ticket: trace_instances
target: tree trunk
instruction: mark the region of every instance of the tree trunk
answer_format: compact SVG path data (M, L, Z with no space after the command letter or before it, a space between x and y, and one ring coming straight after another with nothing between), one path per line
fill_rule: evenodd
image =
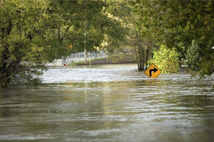
M10 82L10 78L8 77L7 66L8 54L9 52L7 47L6 46L4 51L2 51L2 59L1 57L2 66L0 66L0 86L4 87L8 87Z
M6 71L6 66L2 66L0 69L0 87L8 87L10 82L10 77L8 77L8 73Z
M144 65L145 65L144 61L146 60L142 59L143 62L142 67L142 71L144 71L145 70Z
M16 67L20 62L20 60L18 59L14 61L10 61L10 52L8 51L8 47L3 48L6 50L2 51L2 53L1 62L2 66L0 66L0 87L8 87L10 83L11 79L11 76L14 75L14 74L19 72L20 71L16 69Z
M9 72L8 71L9 67L8 62L10 53L8 47L9 49L7 42L4 42L4 40L5 36L9 36L12 29L12 25L13 26L11 18L9 18L8 25L9 26L1 28L2 36L1 38L3 47L2 54L0 62L0 87L8 87L10 82L10 77L11 73ZM4 0L2 1L5 2Z
M0 87L8 87L10 83L11 79L12 76L17 73L21 72L21 70L16 67L19 65L19 61L17 60L9 63L6 61L4 65L0 68Z
M148 62L149 48L148 46L146 53L146 70L148 66L147 64Z
M142 63L140 59L138 62L138 71L142 71L143 70L142 67Z

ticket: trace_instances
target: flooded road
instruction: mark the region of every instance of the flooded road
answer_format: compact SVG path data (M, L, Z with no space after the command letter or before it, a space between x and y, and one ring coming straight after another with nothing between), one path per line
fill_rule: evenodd
M29 142L27 141L41 142L134 142L214 142L214 75L205 79L199 80L196 78L190 78L190 75L184 73L172 74L162 74L156 79L149 79L144 73L136 71L136 65L105 65L101 66L93 66L89 68L53 68L48 70L41 78L45 84L38 87L23 87L0 90L0 142Z

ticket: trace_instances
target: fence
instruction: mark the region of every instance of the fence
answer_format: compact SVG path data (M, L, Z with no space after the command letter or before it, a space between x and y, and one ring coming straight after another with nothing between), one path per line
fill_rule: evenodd
M82 62L85 60L84 56L84 52L76 52L78 53L74 53L70 54L70 56L64 58L63 56L62 59L57 59L52 62L54 63L49 63L45 65L50 66L63 66L65 64L71 64L75 63ZM87 58L86 56L87 61L91 59L107 58L108 57L107 54L106 54L102 51L98 52L87 52Z

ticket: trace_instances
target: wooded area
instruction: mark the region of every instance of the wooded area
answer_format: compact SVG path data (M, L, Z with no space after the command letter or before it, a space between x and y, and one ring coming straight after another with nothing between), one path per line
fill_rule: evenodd
M152 61L153 55L157 55L161 58L155 58L157 63L162 61L163 58L167 59L165 63L169 66L166 72L175 72L179 69L178 64L181 64L181 60L185 60L189 70L193 75L198 74L202 77L213 74L214 68L214 51L212 48L214 45L214 1L210 0L204 0L198 1L190 0L168 1L146 0L119 0L115 1L111 0L31 0L1 0L0 7L0 34L1 38L0 47L0 82L1 86L9 86L10 83L18 83L38 80L33 78L33 74L38 74L45 69L45 63L61 58L74 52L104 50L111 56L115 56L118 58L124 58L131 55L138 63L138 70L143 71L147 66L149 60ZM166 49L159 50L161 46Z

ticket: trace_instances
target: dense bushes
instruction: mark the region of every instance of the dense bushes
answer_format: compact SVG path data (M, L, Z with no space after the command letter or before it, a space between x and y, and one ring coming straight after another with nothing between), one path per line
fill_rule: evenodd
M154 54L153 59L152 59L148 62L153 63L159 67L159 68L162 72L163 73L174 73L178 71L179 69L179 53L176 52L174 48L172 50L167 48L165 45L161 45L160 49L156 52L154 52Z

